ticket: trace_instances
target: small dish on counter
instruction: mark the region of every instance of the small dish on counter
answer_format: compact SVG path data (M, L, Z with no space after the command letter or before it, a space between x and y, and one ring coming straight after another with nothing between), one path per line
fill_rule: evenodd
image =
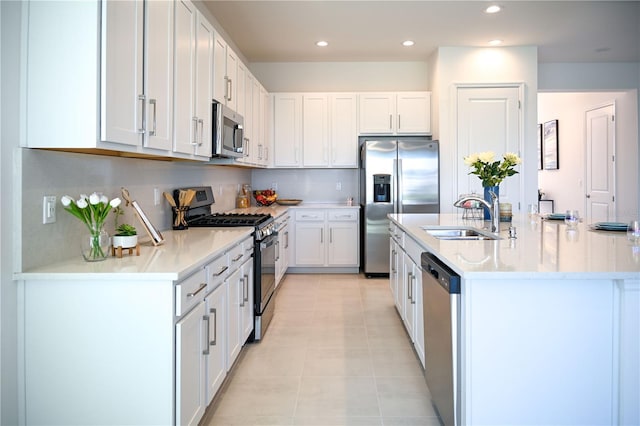
M590 225L591 229L595 230L612 231L617 231L626 232L628 226L626 223L616 222L598 222Z
M544 217L544 219L549 220L559 220L564 221L566 216L564 213L551 213Z
M303 201L300 199L277 199L276 202L277 204L285 206L291 206L300 204Z

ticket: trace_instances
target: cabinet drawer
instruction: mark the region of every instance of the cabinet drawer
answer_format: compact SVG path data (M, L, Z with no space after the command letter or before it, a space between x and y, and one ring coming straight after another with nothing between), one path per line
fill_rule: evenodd
M328 221L358 221L358 210L352 209L336 209L334 210L328 210Z
M421 253L426 250L419 246L417 242L410 237L405 236L404 241L404 249L409 256L417 265L421 265Z
M244 261L247 257L247 254L245 254L243 245L244 244L240 243L228 251L230 272L232 272L239 267Z
M181 316L203 299L206 292L207 282L206 270L203 268L185 279L176 284L176 316Z
M295 213L295 221L325 221L325 210L304 209L302 210L297 210Z
M206 266L206 271L208 279L208 283L209 291L213 290L218 285L224 281L228 274L229 270L229 258L227 253L215 259Z

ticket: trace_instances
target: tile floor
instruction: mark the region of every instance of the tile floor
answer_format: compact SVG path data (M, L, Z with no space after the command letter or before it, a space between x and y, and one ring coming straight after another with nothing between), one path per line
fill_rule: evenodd
M422 369L394 306L387 279L367 279L360 275L308 275L288 274L278 289L274 319L262 342L246 345L230 375L202 421L203 426L226 425L431 425L439 424L430 403L430 395L423 377Z

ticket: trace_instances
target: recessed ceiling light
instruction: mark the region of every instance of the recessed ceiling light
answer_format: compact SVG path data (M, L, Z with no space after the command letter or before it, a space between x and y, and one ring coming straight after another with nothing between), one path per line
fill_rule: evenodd
M491 5L485 9L485 13L492 14L496 13L500 11L501 11L501 7L497 5Z
M402 42L402 45L406 47L412 46L416 43L414 41L410 40L406 40Z
M497 46L502 44L503 42L503 41L499 39L495 39L488 42L488 44L492 46Z
M326 41L320 41L316 42L316 44L318 47L324 47L328 46L328 42Z

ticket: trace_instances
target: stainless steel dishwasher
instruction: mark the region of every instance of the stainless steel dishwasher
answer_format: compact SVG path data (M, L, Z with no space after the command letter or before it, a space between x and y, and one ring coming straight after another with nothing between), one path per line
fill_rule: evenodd
M460 277L433 254L426 252L421 255L422 270L425 348L425 379L432 397L432 402L443 424L448 426L459 425L460 421L459 342L460 284Z

